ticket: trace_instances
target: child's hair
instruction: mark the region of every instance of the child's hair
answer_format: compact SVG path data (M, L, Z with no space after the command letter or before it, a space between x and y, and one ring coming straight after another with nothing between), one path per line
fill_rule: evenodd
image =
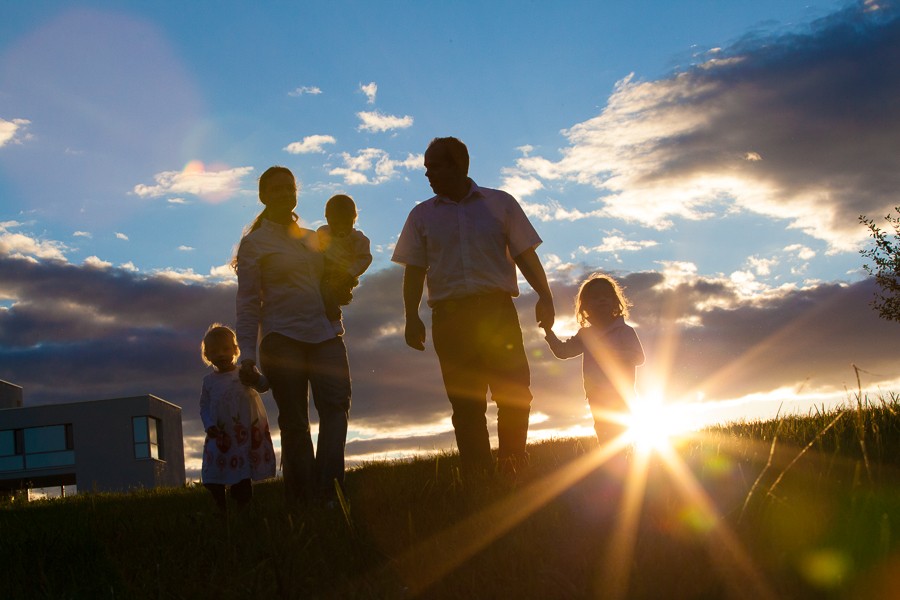
M351 216L354 223L358 215L355 203L350 196L343 194L338 194L333 196L326 202L325 209L326 218L331 215L342 215Z
M207 330L201 343L201 355L204 362L207 366L213 366L207 357L206 350L206 344L214 339L226 339L232 343L235 349L234 358L235 362L240 354L235 332L229 327L219 323L213 323Z
M591 275L582 283L576 296L575 305L575 309L576 319L579 325L583 327L587 324L587 314L583 304L584 295L589 291L607 294L615 296L618 302L618 306L613 312L613 316L617 317L621 316L627 318L629 313L628 310L631 305L625 297L622 287L610 276L600 273L595 273Z

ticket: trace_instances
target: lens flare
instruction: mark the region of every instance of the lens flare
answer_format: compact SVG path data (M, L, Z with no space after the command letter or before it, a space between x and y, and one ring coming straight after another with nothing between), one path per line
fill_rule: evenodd
M647 453L668 451L675 439L695 429L697 425L688 418L688 414L682 405L674 404L667 404L661 394L657 392L635 400L630 407L630 412L623 416L626 428L626 441L634 446L637 451Z

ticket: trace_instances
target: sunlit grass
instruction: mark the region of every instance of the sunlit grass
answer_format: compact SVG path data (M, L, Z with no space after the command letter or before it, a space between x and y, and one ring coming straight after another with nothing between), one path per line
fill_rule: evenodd
M531 464L514 479L493 476L477 483L460 480L457 455L446 453L408 461L370 463L348 472L346 503L334 512L316 507L291 515L284 506L280 481L259 485L249 512L216 520L206 491L197 486L127 495L85 494L66 499L0 504L0 585L5 597L70 597L74 589L86 597L301 597L408 598L515 597L519 598L798 597L887 597L900 551L900 539L893 534L900 519L900 419L896 397L850 405L841 410L731 425L679 435L664 430L646 445L628 441L628 433L601 446L592 438L553 440L530 445Z

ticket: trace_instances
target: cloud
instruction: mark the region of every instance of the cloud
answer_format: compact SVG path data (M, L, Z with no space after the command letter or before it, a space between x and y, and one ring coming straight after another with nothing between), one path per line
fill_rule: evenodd
M14 258L35 259L66 261L65 252L68 248L61 242L49 240L41 240L28 235L9 230L22 226L14 221L0 223L0 255L6 255Z
M412 170L423 169L423 156L410 154L403 160L397 160L391 159L389 153L384 150L375 148L366 148L361 150L354 156L347 153L340 153L345 166L331 169L330 174L342 177L346 185L377 185L393 179L399 175L399 169Z
M540 203L520 202L525 213L530 217L536 218L542 221L575 221L590 217L598 217L604 215L604 211L599 209L590 211L583 211L577 208L568 208L563 206L559 201L551 200L546 203Z
M748 265L756 275L762 276L766 276L770 275L773 267L777 266L779 262L777 258L764 258L756 256L752 256L747 259Z
M193 161L182 171L167 171L159 173L154 176L157 185L149 185L139 184L133 187L133 193L143 198L152 198L159 197L169 194L189 194L197 196L209 201L216 202L229 198L236 194L240 188L242 179L253 171L253 167L240 167L217 170L206 170L205 166L198 161Z
M502 183L502 189L506 191L518 199L521 199L531 195L544 188L544 184L536 177L528 176L506 169Z
M75 231L72 235L74 236L72 237L77 237L92 238L92 234L90 232L82 231Z
M195 250L195 248L190 246L185 245L181 245L176 248L180 251L189 252Z
M549 280L564 279L571 278L573 272L578 269L578 265L572 262L564 262L557 254L545 254L543 264L546 273Z
M382 132L397 129L404 129L413 126L413 119L410 115L401 117L389 115L385 115L377 111L365 112L356 113L362 122L358 127L359 131Z
M336 140L333 136L325 135L312 135L303 138L301 142L293 142L282 149L292 154L323 153L325 144L335 144Z
M651 240L629 240L618 232L614 232L610 235L604 237L599 245L591 247L579 246L579 252L584 254L595 253L608 253L617 254L624 251L637 251L652 247L657 246L658 242Z
M360 84L360 89L367 97L367 103L372 104L375 102L377 93L378 85L374 82L364 85Z
M24 386L26 405L124 396L151 393L182 406L189 461L199 457L200 447L189 442L202 434L196 400L204 369L198 353L199 341L210 322L234 323L234 272L223 265L204 276L187 269L141 273L131 265L116 268L93 256L80 266L53 259L21 256L0 244L0 296L11 304L0 313L0 378ZM881 321L868 305L876 288L872 279L850 284L768 287L758 283L752 290L736 275L700 276L692 263L666 262L655 272L615 273L635 307L631 313L649 359L637 376L641 390L663 385L670 399L703 396L706 403L737 399L752 405L754 397L800 386L817 394L841 395L844 384L854 380L851 362L868 371L864 384L873 387L893 380L900 342L896 324ZM407 348L403 340L402 268L393 267L365 274L344 314L353 378L353 405L348 456L403 455L452 447L454 438L448 425L449 409L429 335L428 350L422 354ZM545 420L532 426L532 438L587 426L579 361L558 361L550 355L533 320L534 294L525 286L517 302L531 364L535 412ZM569 308L580 281L592 267L555 261L553 288L561 335L574 327ZM263 396L273 424L278 412L269 393Z
M866 234L857 224L858 214L885 214L897 203L895 190L900 189L900 156L895 147L900 133L900 78L900 17L893 5L874 10L857 3L796 33L749 36L715 54L714 58L655 81L639 81L631 75L619 81L601 114L562 131L568 143L557 160L527 153L505 175L511 181L527 181L533 190L539 181L590 186L597 190L600 215L659 229L670 227L675 219L702 220L731 211L751 212L787 221L791 227L829 243L833 250L855 250Z
M25 129L31 122L25 119L12 119L10 122L0 117L0 148L8 144L21 143L23 138L27 139L29 135L25 133Z
M673 287L649 285L649 276L635 275L624 278L635 306L634 317L640 324L645 345L661 349L667 335L674 334L679 339L672 350L670 388L673 394L691 394L701 389L706 397L725 398L805 384L812 388L840 393L854 377L851 364L856 364L871 372L875 381L892 380L894 371L890 365L900 349L900 343L891 340L897 326L879 319L870 306L876 286L871 279L852 284L827 283L799 289L792 286L765 289L763 294L743 296L736 283L700 277ZM689 337L672 329L677 323L686 321L695 318ZM864 330L873 334L880 329L887 331L876 335L869 347L859 333Z
M805 245L799 244L793 244L785 247L783 250L789 253L795 253L800 260L808 261L816 256L816 252Z
M233 267L232 267L230 263L210 268L210 277L217 279L232 280L236 282L236 275Z
M107 269L112 267L112 263L103 260L96 256L90 256L84 259L83 263L85 267L95 269Z
M293 97L297 97L305 95L317 95L322 94L322 90L318 87L314 86L299 86L287 94Z
M169 268L155 270L153 273L154 277L184 284L200 284L207 283L208 278L201 274L196 273L192 268L181 269Z
M116 232L118 233L115 233L115 237L120 240L127 241L129 240L129 237L125 234L120 232Z

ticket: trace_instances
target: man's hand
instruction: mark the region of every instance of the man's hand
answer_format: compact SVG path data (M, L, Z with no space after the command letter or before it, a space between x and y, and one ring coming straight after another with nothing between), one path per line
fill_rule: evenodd
M547 331L552 328L555 321L555 311L552 296L540 296L535 307L535 314L537 325Z
M408 346L414 349L421 351L425 350L426 329L423 322L417 314L407 315L405 330L405 340Z
M239 378L242 384L246 386L256 386L259 381L261 374L259 370L257 369L254 361L249 359L241 361L241 366L239 372Z
M546 275L534 248L530 248L513 258L529 285L538 293L538 299L535 309L536 321L539 327L546 329L552 328L555 320L555 312L552 295Z
M425 326L419 316L418 311L422 296L426 277L426 268L408 265L404 269L403 288L404 309L406 317L405 334L405 340L408 346L419 351L424 351L425 347L426 331Z

